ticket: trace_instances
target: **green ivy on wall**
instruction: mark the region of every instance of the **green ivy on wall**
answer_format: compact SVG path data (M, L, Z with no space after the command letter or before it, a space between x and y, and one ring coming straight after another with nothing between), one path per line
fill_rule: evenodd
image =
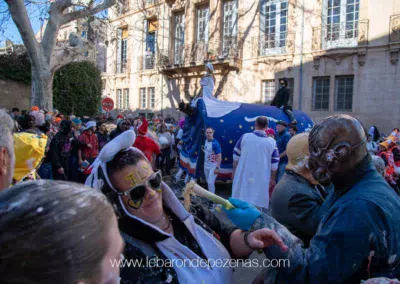
M56 71L53 82L53 91L54 107L64 114L73 114L79 116L92 116L98 113L101 99L102 82L100 72L92 62L74 62L62 67Z
M29 85L31 85L31 64L28 57L27 53L21 54L9 53L11 54L6 54L0 55L0 79L7 79L15 81Z

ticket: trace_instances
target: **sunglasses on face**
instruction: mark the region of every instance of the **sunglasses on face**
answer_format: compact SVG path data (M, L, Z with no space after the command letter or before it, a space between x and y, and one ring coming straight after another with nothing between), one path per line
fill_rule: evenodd
M148 187L154 190L159 191L161 186L162 180L162 176L161 171L158 171L154 173L142 184L137 185L123 193L119 193L119 195L122 195L129 196L129 198L135 202L140 200L144 198L146 191L146 187Z

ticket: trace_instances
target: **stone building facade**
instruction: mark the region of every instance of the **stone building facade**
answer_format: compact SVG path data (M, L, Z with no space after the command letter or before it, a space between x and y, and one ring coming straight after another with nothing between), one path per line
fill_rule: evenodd
M113 98L119 110L130 110L150 116L156 114L179 116L176 109L181 99L187 101L200 90L199 81L204 72L204 63L208 61L214 64L216 79L215 92L219 99L252 103L270 103L276 91L279 78L287 76L292 93L291 101L294 108L303 110L316 121L329 115L347 113L359 118L366 126L376 125L385 133L400 125L400 73L399 53L400 49L400 2L395 0L374 1L370 0L262 0L255 1L240 0L120 0L110 13L111 19L107 42L107 68L103 75L104 95Z

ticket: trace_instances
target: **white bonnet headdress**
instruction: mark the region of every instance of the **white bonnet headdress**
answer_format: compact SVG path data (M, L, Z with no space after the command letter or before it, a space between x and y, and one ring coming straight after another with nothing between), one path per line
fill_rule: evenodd
M98 156L94 162L91 166L92 170L85 183L85 185L93 188L100 191L104 184L103 180L99 178L99 171L101 167L101 169L105 178L107 183L114 192L119 193L113 186L108 176L107 171L106 164L110 161L121 151L126 151L131 149L138 152L142 153L140 150L132 146L134 143L136 138L135 131L129 130L122 133L118 136L105 145L100 152Z

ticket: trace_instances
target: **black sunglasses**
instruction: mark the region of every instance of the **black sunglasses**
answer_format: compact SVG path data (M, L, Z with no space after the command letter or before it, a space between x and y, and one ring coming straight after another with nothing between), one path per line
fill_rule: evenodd
M132 201L136 202L144 198L146 191L146 187L148 187L154 190L159 191L161 186L162 180L162 176L161 171L156 171L158 172L153 173L143 184L137 185L130 189L124 192L120 192L117 194L122 195L129 196Z

